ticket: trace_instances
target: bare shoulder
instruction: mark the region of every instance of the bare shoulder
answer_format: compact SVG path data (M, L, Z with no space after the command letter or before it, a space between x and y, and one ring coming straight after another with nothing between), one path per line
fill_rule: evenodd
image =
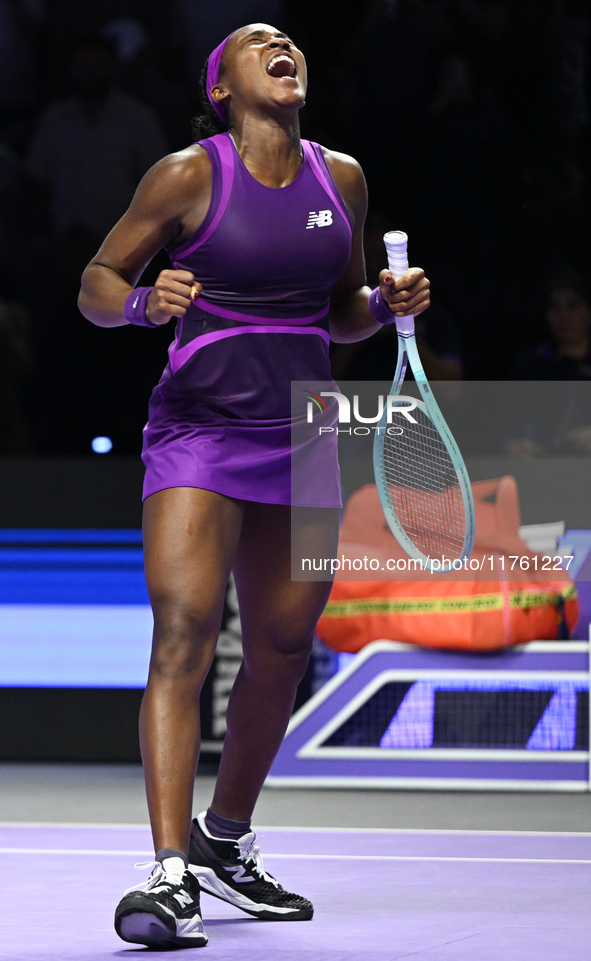
M353 212L356 220L364 217L367 204L367 189L364 175L360 165L352 156L322 147L323 153L330 171L341 194L347 204Z
M210 198L212 179L212 168L206 151L200 146L195 144L177 152L167 155L146 172L138 187L132 207L155 210L161 209L178 214L187 209L187 205L194 205L204 198Z
M325 158L329 165L340 163L345 164L343 165L361 170L361 168L357 160L350 155L337 151L332 150L324 146L321 147Z
M362 169L358 161L349 155L322 147L323 153L328 166L333 176L336 174L343 178L347 178L353 183L364 182L364 177Z

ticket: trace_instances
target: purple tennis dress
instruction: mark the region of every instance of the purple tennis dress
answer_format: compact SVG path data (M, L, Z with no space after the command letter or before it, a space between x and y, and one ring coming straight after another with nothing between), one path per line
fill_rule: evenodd
M330 289L347 268L351 247L351 225L346 209L318 145L303 140L304 160L296 179L288 186L275 189L260 184L246 169L228 132L202 141L213 169L212 198L205 220L189 241L169 252L174 269L189 269L203 286L203 292L178 323L165 370L151 397L142 454L145 467L144 498L161 489L184 486L208 489L231 497L265 503L325 507L341 506L336 436L309 432L297 450L297 480L293 483L291 381L328 381L326 388L336 390L330 373L328 319Z

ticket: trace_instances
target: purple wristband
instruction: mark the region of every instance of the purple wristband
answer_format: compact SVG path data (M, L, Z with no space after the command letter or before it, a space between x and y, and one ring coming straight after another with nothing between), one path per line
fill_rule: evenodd
M124 307L124 317L130 324L154 328L160 326L151 322L147 317L146 310L147 300L153 287L140 287L132 290L126 300Z
M397 319L390 309L387 303L381 295L379 287L375 287L370 293L368 301L368 307L373 317L379 324L384 325L394 323Z

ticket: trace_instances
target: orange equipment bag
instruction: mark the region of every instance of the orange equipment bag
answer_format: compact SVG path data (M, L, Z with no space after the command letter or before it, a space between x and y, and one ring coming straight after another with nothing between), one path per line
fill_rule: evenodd
M347 572L338 572L329 601L317 629L322 640L338 651L356 652L372 641L382 638L428 647L480 651L497 649L538 639L566 639L579 618L575 587L566 571L542 570L542 556L531 551L519 536L520 517L516 481L508 476L496 480L473 483L476 515L476 534L473 558L484 559L483 572L459 574L396 573L396 580L377 580L378 574L362 571L363 580L346 580ZM384 517L375 485L366 485L350 497L344 513L339 542L339 558L357 558L368 555L381 561L407 557L391 533ZM529 573L511 571L510 557L529 559ZM491 555L494 560L494 572L491 576ZM501 569L503 556L505 560L504 578ZM538 571L533 572L536 556Z

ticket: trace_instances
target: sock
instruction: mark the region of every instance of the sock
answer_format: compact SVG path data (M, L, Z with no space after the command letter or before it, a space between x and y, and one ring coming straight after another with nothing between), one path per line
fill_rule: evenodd
M166 873L178 876L180 880L188 866L188 858L184 853L176 849L160 849L155 856L155 860L160 861L164 870Z
M218 838L232 840L237 840L246 834L251 830L251 821L238 821L221 817L208 808L205 817L205 824L207 829L214 838Z

